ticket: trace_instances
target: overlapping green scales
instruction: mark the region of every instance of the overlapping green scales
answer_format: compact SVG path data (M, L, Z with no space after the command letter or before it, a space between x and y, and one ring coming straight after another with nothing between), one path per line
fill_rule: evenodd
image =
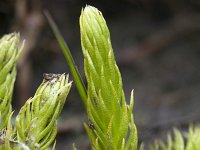
M68 75L62 74L63 75L48 74L52 78L48 79L45 79L39 87L34 96L34 97L29 99L21 109L16 119L17 138L20 142L24 143L30 147L32 149L39 149L43 150L47 149L54 140L57 133L57 119L61 111L66 100L66 98L68 94L71 87L71 83L68 79Z
M126 102L122 86L122 82L121 75L117 66L115 60L111 43L109 30L103 17L100 11L95 8L90 6L86 6L82 11L80 18L80 24L81 40L82 48L84 56L84 66L87 82L88 80L88 88L87 95L88 93L87 111L90 121L93 124L94 128L85 125L92 144L93 149L110 149L114 150L123 149L131 149L136 150L137 146L137 131L133 121L133 117L132 113L133 107L133 94L131 97L131 103L129 107Z
M10 115L12 110L11 103L12 96L13 92L14 84L16 76L16 62L18 59L23 47L19 47L20 43L20 37L18 33L12 33L10 34L4 35L0 40L0 115L1 113L0 120L0 131L7 126L9 115Z

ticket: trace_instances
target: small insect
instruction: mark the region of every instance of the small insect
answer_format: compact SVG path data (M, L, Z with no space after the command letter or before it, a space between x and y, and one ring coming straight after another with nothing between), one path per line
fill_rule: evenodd
M43 77L46 81L53 80L55 78L61 77L60 76L60 74L46 73L45 74L44 72Z
M89 118L89 122L88 125L90 129L94 130L95 129L94 125Z

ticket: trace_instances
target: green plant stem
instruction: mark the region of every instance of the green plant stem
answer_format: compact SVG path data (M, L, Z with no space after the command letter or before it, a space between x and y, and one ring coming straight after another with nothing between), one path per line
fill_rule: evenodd
M46 10L45 12L44 11L45 15L46 16L49 23L53 32L56 37L63 52L68 64L70 68L70 70L75 81L75 83L77 87L82 100L85 108L86 108L87 100L87 95L86 88L83 81L77 68L70 51L68 46L66 42L64 41L63 37L60 32L55 22L51 16Z

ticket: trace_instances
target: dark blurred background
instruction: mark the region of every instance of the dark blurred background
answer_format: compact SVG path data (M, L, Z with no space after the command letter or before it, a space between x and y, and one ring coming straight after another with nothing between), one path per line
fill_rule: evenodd
M136 124L138 128L139 142L143 141L147 144L157 138L164 138L167 132L174 126L185 131L190 123L197 123L200 119L200 46L200 0L95 0L90 1L78 0L0 0L0 35L15 31L20 32L22 39L26 39L26 44L21 58L18 64L18 72L13 101L14 109L16 114L27 99L33 95L35 91L42 81L43 73L47 72L58 73L69 72L69 68L57 42L43 14L43 10L47 10L52 14L70 48L80 72L84 77L83 64L83 58L80 44L79 23L79 18L81 10L86 4L94 6L101 10L106 20L111 33L111 37L116 59L122 74L124 88L127 100L129 101L131 88L135 90L135 107L134 111ZM85 150L89 149L89 142L83 126L83 121L87 122L87 118L80 98L77 92L74 83L59 121L59 129L57 139L57 150L72 149L72 144L76 143L78 149Z

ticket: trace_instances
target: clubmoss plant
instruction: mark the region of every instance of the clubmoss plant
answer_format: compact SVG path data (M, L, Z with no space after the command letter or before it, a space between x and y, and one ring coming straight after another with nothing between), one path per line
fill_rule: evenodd
M54 140L57 133L57 121L56 121L62 109L71 86L71 82L69 82L68 77L68 75L64 74L59 75L55 74L44 74L44 80L37 90L33 98L30 98L21 109L19 113L16 118L16 120L17 138L19 142L24 143L31 149L37 149L44 150L48 149L50 145ZM55 145L54 143L54 147L55 149Z
M84 84L77 69L66 42L64 40L51 16L46 12L46 16L59 43L63 51L66 58L75 81L88 115L89 120L88 124L84 124L91 141L92 150L137 150L137 131L132 114L134 102L133 97L133 91L131 92L130 105L126 104L122 83L121 75L115 61L108 28L104 19L100 11L95 8L87 5L82 11L80 18L81 43L84 57L84 67L88 85L86 89ZM174 129L174 139L169 135L167 145L160 141L153 145L148 149L155 150L199 150L200 144L200 127L190 127L186 144L182 134L176 129ZM144 150L144 144L142 144L139 150ZM78 149L74 144L74 150Z
M44 150L49 149L50 145L54 140L57 133L57 119L62 109L65 102L71 86L71 81L70 83L68 79L68 75L64 74L44 74L44 80L38 89L34 97L29 99L21 109L16 119L16 128L11 124L12 112L11 101L12 97L14 84L16 76L16 63L21 53L23 46L19 48L20 38L18 33L12 33L2 37L0 40L0 150L26 150L39 149ZM54 143L53 149L55 149L55 141Z
M150 150L199 150L200 146L200 126L196 125L198 126L191 126L189 127L189 131L184 133L184 137L183 135L179 130L175 128L173 138L172 137L169 133L168 135L167 142L164 142L160 140L155 141L155 144L154 144L150 146Z
M84 58L84 66L86 78L88 83L87 96L88 96L87 103L87 113L90 120L89 125L85 124L86 129L92 144L92 148L96 150L99 149L108 149L112 150L127 149L137 150L137 133L135 125L133 119L133 91L131 92L131 96L130 105L128 106L125 99L122 83L121 75L117 66L114 56L110 38L110 34L108 28L104 19L100 11L95 8L90 6L86 6L82 11L80 18L80 24L81 42Z
M133 107L134 103L133 96L133 91L131 92L130 105L127 106L122 86L122 82L121 75L118 68L116 64L110 39L110 34L108 28L104 19L100 11L95 8L90 6L86 6L82 11L80 18L81 43L84 56L84 66L86 77L88 84L87 90L81 90L85 87L81 79L76 80L79 75L78 70L74 71L73 66L74 68L75 64L72 57L67 57L71 55L70 51L67 45L50 15L46 12L46 16L59 43L63 51L71 70L73 76L75 80L78 84L77 88L79 89L80 95L84 95L84 93L87 93L87 99L82 97L83 105L84 103L88 116L89 120L89 124L84 124L88 134L91 141L92 149L98 150L99 149L112 149L116 150L120 149L122 150L126 149L137 150L137 131L136 127L134 123L133 114Z
M0 131L7 126L8 120L10 115L12 111L11 102L13 92L14 84L16 76L16 62L18 59L23 47L19 47L20 38L18 33L12 33L2 37L0 40Z

